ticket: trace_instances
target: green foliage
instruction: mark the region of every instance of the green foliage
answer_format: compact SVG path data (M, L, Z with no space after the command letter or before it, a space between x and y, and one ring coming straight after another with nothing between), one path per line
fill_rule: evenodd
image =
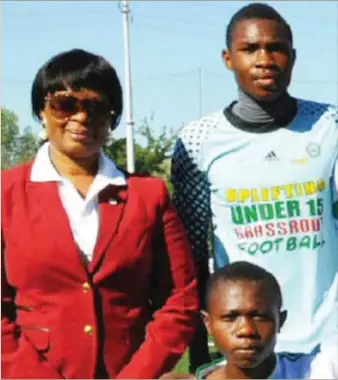
M126 139L124 138L120 138L122 139L117 139L113 141L111 145L104 147L104 151L107 156L112 159L119 168L126 170L127 166L126 149Z
M29 127L26 127L21 134L20 131L17 114L3 107L1 110L1 169L9 168L21 163L28 161L34 158L38 148L38 139Z
M169 180L170 172L170 155L177 137L173 130L166 127L163 127L159 136L155 136L151 126L153 121L153 117L149 118L145 118L140 127L136 129L135 134L142 138L146 142L142 145L135 143L134 147L135 159L135 172L141 174L149 174L163 178L167 183L169 190L171 190L171 185ZM126 153L126 139L124 138L114 140L110 146L105 148L105 153L121 168L125 170L127 169Z
M15 148L17 139L19 135L19 130L18 119L15 113L3 107L1 110L1 169L10 167L13 165Z
M32 131L31 127L26 127L21 135L17 139L16 148L14 154L14 165L15 165L32 160L35 156L39 146L37 137Z

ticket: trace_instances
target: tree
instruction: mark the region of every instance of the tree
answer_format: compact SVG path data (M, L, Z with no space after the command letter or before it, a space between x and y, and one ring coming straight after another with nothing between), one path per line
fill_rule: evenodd
M19 135L19 130L18 119L17 115L13 112L3 107L1 110L1 169L12 167L14 163L14 157L17 139Z
M141 174L149 174L161 177L167 181L168 188L170 189L170 183L169 179L170 173L170 156L177 137L173 130L166 127L163 127L159 136L155 136L151 127L151 123L153 122L153 115L152 117L144 119L140 127L136 129L136 134L145 141L144 145L136 143L134 147L135 152L135 172ZM105 148L105 153L122 169L126 170L127 166L126 155L126 138L114 140L110 146Z
M38 140L36 136L32 131L30 127L25 128L21 135L20 132L19 124L17 115L13 111L3 108L1 111L1 169L13 167L18 164L31 160L36 154L38 147Z
M31 127L26 127L21 135L17 139L16 147L14 155L14 165L18 164L32 160L35 156L37 152L39 145L38 140L36 136L32 131Z
M173 130L166 127L162 127L162 131L159 136L155 136L151 127L151 122L153 121L153 117L149 118L145 118L140 127L136 128L136 135L137 135L145 140L144 146L138 143L134 143L135 163L135 171L140 174L165 175L168 171L168 160L177 137ZM112 144L104 149L106 154L121 168L125 170L127 169L126 149L126 138L121 138L113 141Z
M142 170L147 171L151 174L167 178L168 172L168 159L170 158L173 147L177 137L177 135L172 128L162 127L162 132L158 137L154 136L151 126L153 119L153 115L149 118L145 118L143 122L136 132L140 136L145 139L145 146L141 152L139 157L136 157L141 161L140 164L139 171L142 172Z

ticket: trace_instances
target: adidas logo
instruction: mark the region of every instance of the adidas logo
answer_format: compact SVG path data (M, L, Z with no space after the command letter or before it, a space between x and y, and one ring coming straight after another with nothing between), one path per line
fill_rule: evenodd
M275 152L274 151L270 151L265 157L264 159L268 161L274 161L278 160L278 158Z

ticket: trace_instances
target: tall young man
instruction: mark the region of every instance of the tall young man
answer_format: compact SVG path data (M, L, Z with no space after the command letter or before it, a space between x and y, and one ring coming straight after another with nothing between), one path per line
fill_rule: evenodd
M239 93L237 100L223 109L185 126L176 145L172 163L172 176L175 204L185 224L194 251L200 288L200 298L204 299L205 282L208 276L208 230L212 224L213 248L216 268L235 261L244 260L261 266L274 274L281 286L289 317L282 330L276 348L277 352L312 353L329 344L336 350L338 335L337 328L338 290L338 234L333 211L333 203L337 193L337 181L338 130L337 109L330 105L294 98L287 92L296 57L291 28L278 12L266 4L251 4L237 11L228 25L226 36L227 47L222 54L226 66L233 72L238 85ZM191 371L208 360L207 335L200 325L191 347Z

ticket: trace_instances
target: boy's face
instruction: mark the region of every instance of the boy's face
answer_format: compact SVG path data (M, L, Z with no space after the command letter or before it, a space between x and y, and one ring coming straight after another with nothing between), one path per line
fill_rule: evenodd
M232 37L232 41L230 49L223 51L223 58L227 67L234 72L239 87L247 94L259 101L273 101L279 98L288 88L295 59L295 52L289 40L284 26L273 20L250 19L240 21L235 27Z
M285 320L286 312L280 312L278 302L263 282L257 282L245 280L228 280L226 281L220 281L212 292L209 301L209 312L204 314L205 323L209 333L213 336L215 343L218 348L226 358L229 365L247 369L256 367L273 354L276 341L276 336Z

